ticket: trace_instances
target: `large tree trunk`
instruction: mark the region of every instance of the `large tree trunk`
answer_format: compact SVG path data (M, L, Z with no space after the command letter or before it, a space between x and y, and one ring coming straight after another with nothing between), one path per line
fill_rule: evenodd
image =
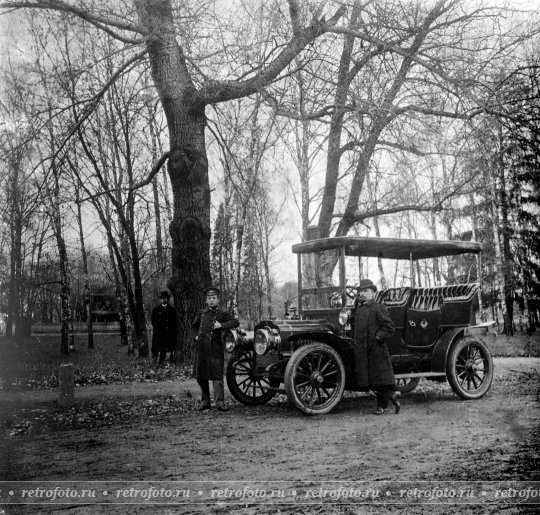
M139 17L143 25L148 28L147 46L152 75L168 122L170 146L170 157L168 163L168 170L174 197L174 212L170 230L173 245L172 262L172 276L167 284L173 293L178 317L178 331L177 354L180 359L191 356L191 324L203 302L203 289L211 284L210 263L210 192L205 137L206 116L204 104L200 99L190 78L182 50L177 44L171 4L165 0L152 2L136 1Z
M204 133L206 118L202 107L197 111L188 113L186 107L180 104L174 107L173 120L169 120L169 129L171 145L171 155L168 168L174 199L174 212L170 230L173 245L172 262L172 276L167 285L173 293L178 317L178 354L180 359L191 356L191 348L187 345L191 340L191 323L195 319L198 309L203 303L203 289L211 284L210 263L209 258L211 229L210 224L210 193Z
M330 236L336 200L340 161L343 154L341 147L341 140L345 110L349 87L352 79L349 71L355 40L354 36L346 35L344 41L338 73L336 91L334 99L335 108L331 117L328 139L328 148L325 183L318 226L320 238ZM351 25L355 25L359 12L356 2L351 15Z

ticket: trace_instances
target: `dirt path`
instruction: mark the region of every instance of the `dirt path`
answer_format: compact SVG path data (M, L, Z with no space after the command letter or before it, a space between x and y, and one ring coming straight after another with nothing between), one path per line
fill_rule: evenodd
M164 396L171 395L184 395L188 392L196 397L199 391L196 381L192 378L181 381L172 381L150 382L104 385L81 386L75 388L75 400L83 400L121 397L119 398ZM0 391L0 405L13 408L21 408L43 403L56 403L58 396L57 389L43 389L12 392ZM502 379L507 375L514 372L521 373L529 373L536 370L540 372L540 358L510 357L494 358L494 381ZM229 402L235 402L227 390L226 395Z
M57 392L29 392L11 397L7 407L24 406L23 416L30 421L27 431L10 435L9 427L3 428L0 480L92 482L99 487L122 492L139 487L139 492L158 481L157 486L190 491L195 504L160 498L154 506L140 499L133 505L105 505L82 506L80 501L61 507L0 505L8 513L180 513L278 513L372 513L400 511L406 506L406 513L486 513L524 513L536 506L490 504L494 483L513 486L512 480L539 479L538 427L540 419L538 388L540 358L495 358L495 379L491 391L483 400L463 402L445 384L424 382L403 400L402 412L396 417L392 412L379 417L371 414L374 401L368 394L348 394L328 416L304 417L280 395L265 406L248 408L229 399L231 408L227 413L195 411L196 385L193 381L78 388L78 405L70 419L65 412L52 407ZM473 505L464 505L459 501L427 506L402 496L393 503L389 499L434 480L442 487L486 488L487 499L472 498ZM285 492L283 500L265 498L252 505L250 500L210 497L225 493L245 489ZM342 488L367 489L383 486L382 498L342 498L339 505L327 493ZM94 417L79 419L95 412Z

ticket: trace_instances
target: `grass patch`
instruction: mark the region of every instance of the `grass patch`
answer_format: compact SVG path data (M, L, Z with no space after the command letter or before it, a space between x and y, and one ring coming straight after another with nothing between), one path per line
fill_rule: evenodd
M532 335L528 335L524 332L516 332L514 336L508 337L504 335L497 335L490 333L482 337L486 342L493 357L540 357L540 331L536 331Z
M60 335L55 335L40 335L25 339L24 343L16 344L13 339L0 338L0 347L2 351L2 358L0 362L0 390L8 391L58 387L58 372L61 364L72 363L75 367L75 385L100 384L119 384L131 382L155 382L165 380L185 378L190 375L191 368L190 364L172 365L156 368L151 359L127 355L127 347L120 345L120 335L94 334L94 349L88 349L86 335L75 335L75 351L68 355L60 354Z

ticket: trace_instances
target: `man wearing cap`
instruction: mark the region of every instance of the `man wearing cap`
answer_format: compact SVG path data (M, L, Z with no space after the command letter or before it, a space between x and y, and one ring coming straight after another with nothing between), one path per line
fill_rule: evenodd
M177 329L175 309L169 305L169 291L162 291L160 294L160 304L153 308L151 315L151 321L153 329L152 344L152 354L156 363L163 365L167 352L173 352L176 346L176 335Z
M220 309L218 305L219 289L212 287L205 290L206 307L200 311L192 326L197 331L195 360L194 365L194 374L201 389L201 402L199 410L206 410L211 408L209 381L213 381L214 402L218 410L227 411L224 402L224 384L223 380L224 370L224 350L222 340L222 330L231 329L239 326L239 321L227 312Z
M358 288L358 294L355 301L354 324L354 347L356 380L359 386L368 387L376 392L377 400L377 407L374 413L378 415L383 414L388 405L389 399L394 405L396 414L399 413L400 407L399 397L400 393L397 389L390 356L386 342L394 333L394 324L390 317L385 305L377 303L374 299L377 288L370 279L362 279Z

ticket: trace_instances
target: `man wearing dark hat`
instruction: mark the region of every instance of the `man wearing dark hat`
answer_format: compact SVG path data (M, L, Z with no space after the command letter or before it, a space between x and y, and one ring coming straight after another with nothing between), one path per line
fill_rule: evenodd
M196 343L197 341L194 368L194 374L201 389L201 402L199 410L206 410L211 408L209 381L213 381L214 402L218 410L227 411L224 402L224 384L223 380L224 370L224 351L222 339L222 330L231 329L239 326L239 321L227 312L220 309L218 305L219 289L212 287L205 290L206 307L200 311L192 326L197 332Z
M360 283L357 297L355 301L354 324L354 347L356 380L359 386L368 387L376 392L377 400L377 407L374 413L378 415L383 414L388 405L389 399L394 405L396 414L399 413L400 407L399 397L400 393L397 389L390 356L386 341L394 334L394 324L390 317L385 305L377 303L374 299L377 288L370 279L363 279Z
M151 321L153 329L152 344L152 354L156 363L163 365L167 352L173 352L176 345L176 336L177 332L176 315L175 309L169 305L169 291L162 291L160 294L160 304L153 308L151 315Z

